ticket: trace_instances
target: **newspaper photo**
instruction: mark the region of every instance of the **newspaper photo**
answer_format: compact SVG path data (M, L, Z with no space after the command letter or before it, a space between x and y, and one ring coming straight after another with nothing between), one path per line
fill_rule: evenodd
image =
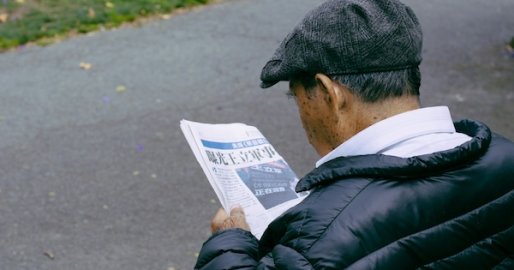
M299 179L289 166L257 128L240 123L226 124L206 124L182 120L180 126L193 152L222 205L228 215L231 204L240 204L245 210L246 218L252 233L259 239L271 221L290 208L297 204L307 196L307 192L295 193L295 187Z

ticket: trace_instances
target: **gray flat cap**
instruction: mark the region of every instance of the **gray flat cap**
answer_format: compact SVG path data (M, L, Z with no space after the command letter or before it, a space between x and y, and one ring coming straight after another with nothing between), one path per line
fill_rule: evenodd
M421 55L422 47L422 32L419 22L411 9L397 0L330 0L323 3L312 10L299 22L280 45L272 57L263 68L261 75L261 88L268 88L280 81L287 81L293 76L303 74L311 74L322 73L328 75L362 73L402 69L418 66L422 59Z

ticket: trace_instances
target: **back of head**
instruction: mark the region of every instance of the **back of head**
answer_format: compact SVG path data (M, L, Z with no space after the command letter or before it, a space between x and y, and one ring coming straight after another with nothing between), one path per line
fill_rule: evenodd
M281 81L286 81L303 74L311 74L322 73L329 76L349 75L412 69L418 67L421 61L422 39L422 32L418 21L412 10L397 0L329 0L310 11L295 27L284 40L262 70L261 77L261 88L267 88Z

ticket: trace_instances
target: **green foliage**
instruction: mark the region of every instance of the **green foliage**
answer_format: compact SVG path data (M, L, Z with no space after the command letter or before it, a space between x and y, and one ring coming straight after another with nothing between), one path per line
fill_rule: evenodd
M116 27L126 22L132 22L139 18L168 13L177 8L186 7L207 3L211 0L90 0L26 0L22 3L18 3L14 0L2 1L0 3L0 14L7 13L10 18L4 23L0 23L0 50L14 47L31 42L38 44L47 44L50 38L65 35L72 31L79 33L86 33L97 30L101 27L110 28Z
M511 47L514 48L514 37L512 37L509 44L510 44Z

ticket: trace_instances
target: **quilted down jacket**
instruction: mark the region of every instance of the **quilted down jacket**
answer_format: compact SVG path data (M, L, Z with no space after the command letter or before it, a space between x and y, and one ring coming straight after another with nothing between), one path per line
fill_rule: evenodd
M311 190L310 196L272 222L259 242L247 231L232 229L219 231L206 241L199 255L195 269L450 269L514 269L514 143L496 134L492 134L486 126L476 121L465 120L455 123L456 130L474 138L470 141L450 150L409 158L402 158L380 155L342 157L326 163L305 176L297 185L297 192Z

